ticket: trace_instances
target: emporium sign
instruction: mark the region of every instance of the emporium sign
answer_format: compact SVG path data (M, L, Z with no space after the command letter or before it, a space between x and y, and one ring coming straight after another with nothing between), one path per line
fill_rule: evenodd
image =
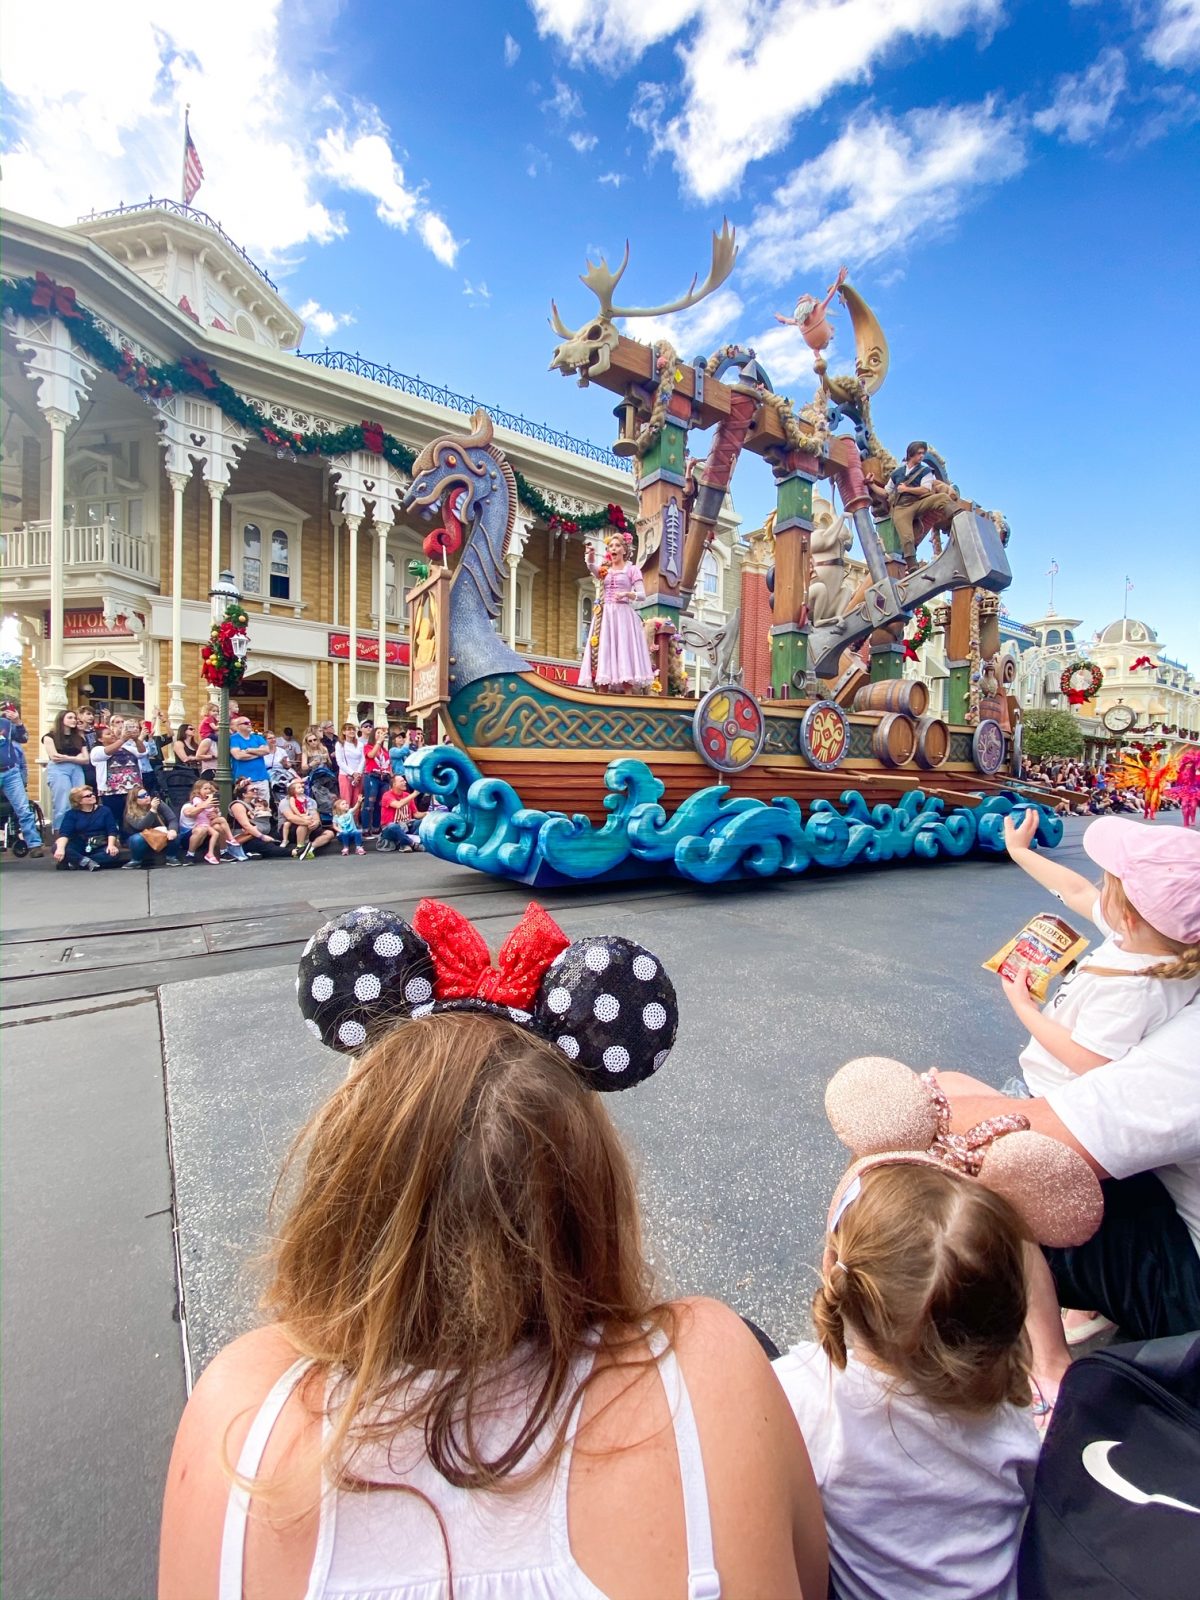
M103 610L99 608L70 608L63 611L63 635L65 639L109 638L132 638L133 633L124 614L119 614L110 621L106 621ZM44 612L44 637L50 637L50 610ZM145 622L140 614L135 613L139 622Z
M570 686L578 684L580 670L578 664L567 663L558 661L529 658L529 664L537 675L552 683Z
M410 649L408 643L397 640L388 640L385 649L385 664L389 666L408 666L410 662ZM328 637L327 655L331 659L348 661L350 657L349 634L344 632L329 632ZM357 639L357 658L359 662L379 663L379 642L376 637L359 635Z

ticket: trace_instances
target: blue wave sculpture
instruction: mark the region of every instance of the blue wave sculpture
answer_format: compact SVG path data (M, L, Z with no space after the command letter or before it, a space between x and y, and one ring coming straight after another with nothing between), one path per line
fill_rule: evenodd
M420 823L423 848L443 859L538 887L672 873L705 884L801 873L811 866L827 869L913 858L963 857L975 850L1003 853L1003 819L1014 810L1035 809L1040 817L1036 837L1043 847L1056 847L1063 835L1062 819L1044 807L1013 794L1000 794L946 812L945 802L914 789L895 804L868 805L858 790L842 793L840 810L823 798L812 803L806 816L795 799L728 798L728 785L716 784L691 794L669 817L660 802L665 787L643 761L625 757L612 760L605 772L605 822L597 827L587 817L525 808L516 790L504 780L485 777L462 750L444 745L424 749L405 760L405 775L411 788L430 795L435 805Z

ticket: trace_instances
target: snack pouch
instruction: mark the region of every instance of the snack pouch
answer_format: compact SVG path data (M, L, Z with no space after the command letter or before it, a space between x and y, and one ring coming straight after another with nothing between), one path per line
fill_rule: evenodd
M1010 979L1018 979L1022 972L1027 973L1030 995L1040 1003L1045 999L1050 982L1078 959L1090 942L1061 918L1051 913L1042 913L1031 919L1018 934L982 965L985 969L995 971Z

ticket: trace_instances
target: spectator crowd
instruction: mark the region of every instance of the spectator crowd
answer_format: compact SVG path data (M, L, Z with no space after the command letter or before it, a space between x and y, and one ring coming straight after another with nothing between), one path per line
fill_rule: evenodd
M1118 786L1113 765L1094 765L1071 759L1048 757L1040 760L1027 760L1023 765L1022 780L1029 785L1054 792L1057 798L1057 809L1065 814L1082 816L1123 815L1141 815L1143 811L1142 796L1136 788ZM1166 811L1178 809L1178 801L1168 794L1161 799L1160 809Z
M403 762L424 743L420 728L394 729L370 722L310 725L298 739L291 727L261 732L231 699L230 728L231 803L223 811L216 784L218 757L217 705L209 703L198 726L187 721L172 730L158 709L148 721L81 708L60 712L40 740L49 791L54 858L62 870L143 869L288 857L309 860L323 853L365 854L369 843L379 852L419 851L418 825L431 800L407 789ZM0 784L8 821L31 856L44 854L41 816L28 797L30 742L18 705L11 702L0 708Z

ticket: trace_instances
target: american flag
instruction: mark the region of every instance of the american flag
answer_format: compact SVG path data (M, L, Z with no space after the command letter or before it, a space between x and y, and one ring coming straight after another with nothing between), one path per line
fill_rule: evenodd
M185 205L190 205L203 181L204 171L197 150L191 137L186 117L185 118L185 143L183 169L183 200Z

